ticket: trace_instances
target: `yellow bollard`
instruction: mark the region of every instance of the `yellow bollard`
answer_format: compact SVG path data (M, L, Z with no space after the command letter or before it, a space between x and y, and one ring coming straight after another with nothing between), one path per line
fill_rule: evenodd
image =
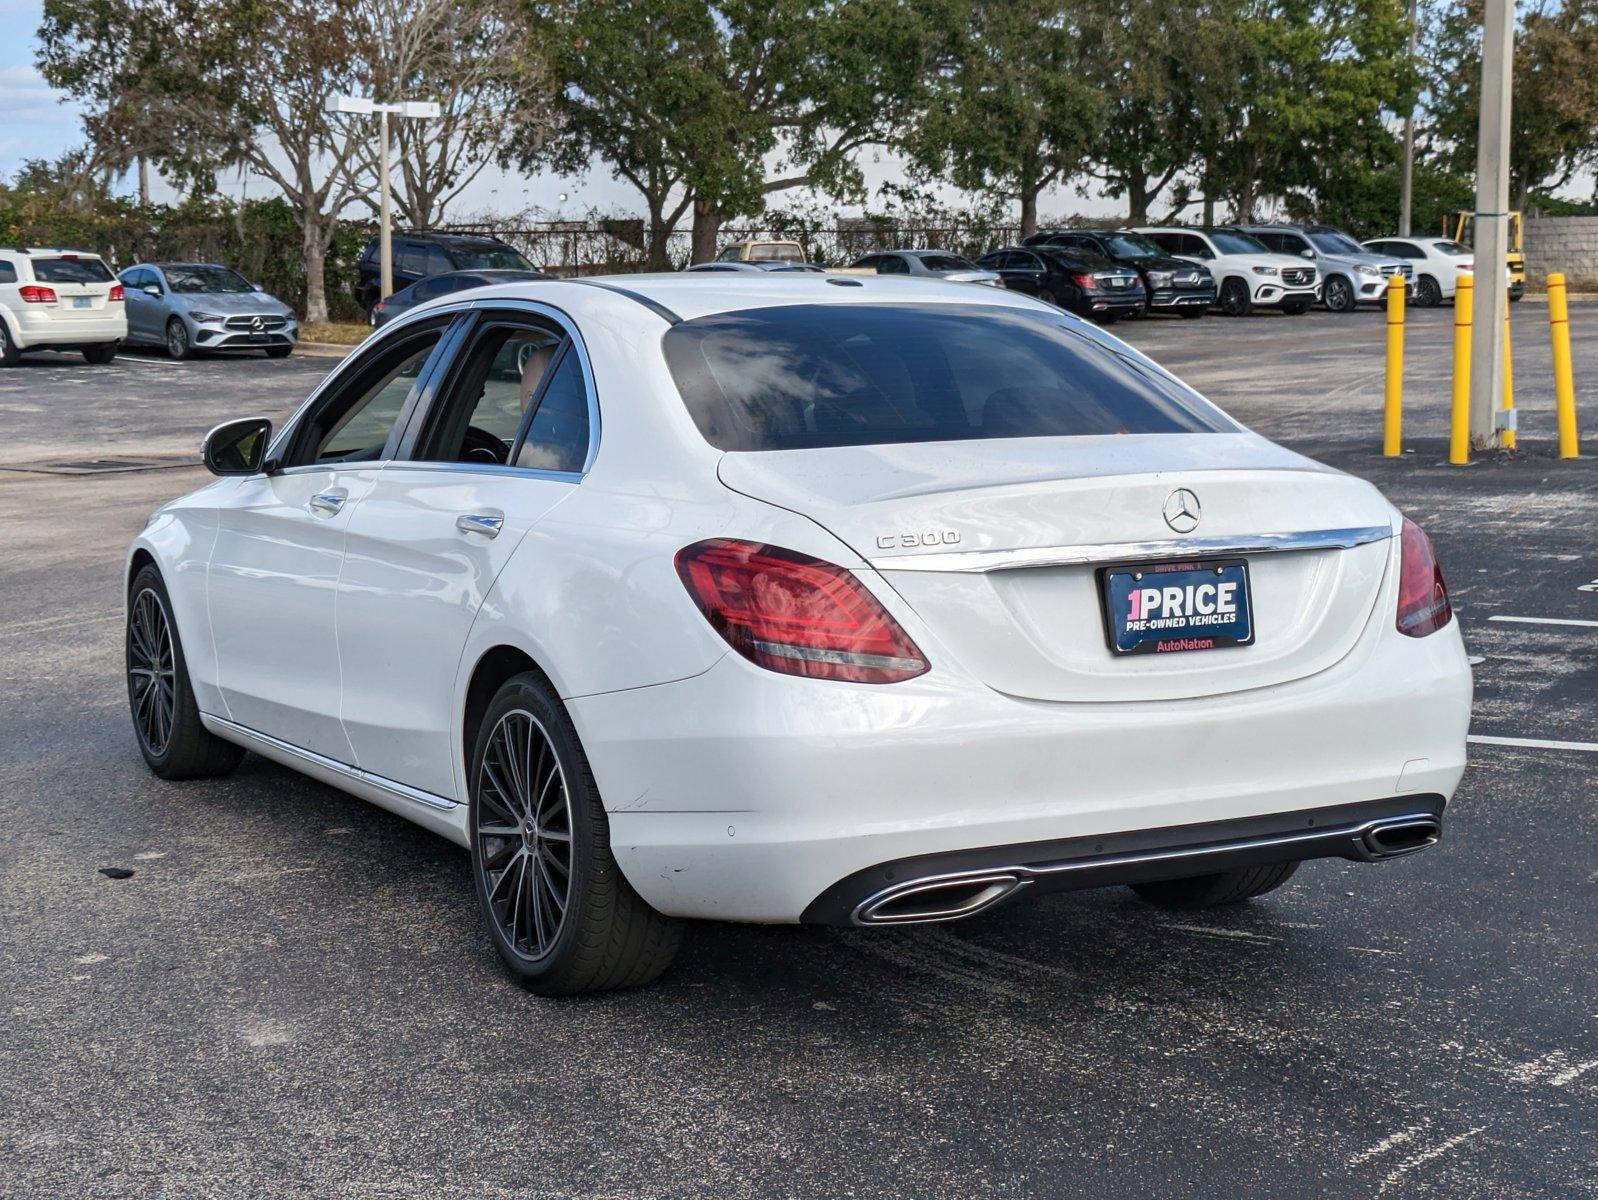
M1579 453L1571 356L1569 340L1566 282L1563 273L1551 273L1547 279L1554 372L1555 394L1560 458L1576 458Z
M1511 331L1510 311L1512 306L1506 299L1504 326L1503 391L1503 411L1513 413L1514 407L1512 372ZM1516 431L1513 424L1507 424L1500 429L1500 447L1511 450L1516 448Z
M1455 466L1469 463L1469 409L1472 307L1473 303L1473 275L1466 273L1458 275L1455 300L1452 412L1449 462Z
M1386 457L1401 457L1402 396L1405 308L1405 280L1401 274L1397 273L1389 277L1387 289L1387 352L1383 452Z

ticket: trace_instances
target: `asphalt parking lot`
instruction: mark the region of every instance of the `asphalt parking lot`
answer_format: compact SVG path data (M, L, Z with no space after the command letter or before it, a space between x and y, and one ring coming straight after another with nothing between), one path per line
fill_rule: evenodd
M538 1000L508 982L479 927L465 853L395 817L252 756L224 782L166 784L146 773L132 739L120 666L123 548L154 506L207 478L193 462L199 436L230 415L286 415L333 363L325 357L179 362L129 352L104 368L50 354L0 374L0 682L7 700L0 727L0 1196L841 1197L1598 1197L1598 752L1479 741L1437 850L1384 865L1313 862L1277 893L1243 908L1176 917L1116 890L1047 897L961 924L872 932L696 925L674 969L651 989L569 1001ZM1460 469L1445 466L1449 310L1411 313L1406 458L1380 459L1381 314L1135 322L1116 330L1267 436L1374 481L1436 541L1478 674L1473 736L1594 744L1598 731L1598 305L1572 307L1585 458L1555 462L1546 308L1514 308L1521 452ZM96 458L145 468L72 474Z

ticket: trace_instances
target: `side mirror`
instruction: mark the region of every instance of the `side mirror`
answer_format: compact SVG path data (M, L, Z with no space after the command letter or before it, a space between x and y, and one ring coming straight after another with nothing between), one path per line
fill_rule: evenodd
M271 422L264 418L245 418L224 423L213 428L207 435L201 448L205 467L217 476L252 475L262 471L272 429Z
M262 284L258 283L252 283L251 286L252 290L256 292L263 292L266 290Z
M1316 251L1312 249L1305 249L1300 252L1303 258L1314 260L1317 256Z
M158 298L163 294L159 284L151 283L142 286L141 290L145 293L153 297Z

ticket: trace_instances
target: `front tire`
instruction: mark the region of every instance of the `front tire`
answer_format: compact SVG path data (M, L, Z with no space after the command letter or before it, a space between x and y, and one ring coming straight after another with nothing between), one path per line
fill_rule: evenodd
M1333 276L1325 283L1324 302L1328 311L1341 314L1355 311L1357 307L1357 300L1352 284L1343 276Z
M1248 286L1243 280L1233 278L1225 281L1220 291L1219 304L1223 313L1228 316L1241 317L1249 315L1253 307L1253 303Z
M164 581L154 565L147 565L138 572L129 591L125 640L126 672L130 707L140 751L151 771L161 778L172 780L226 775L237 766L245 751L213 735L202 725L188 675L183 649Z
M167 322L165 337L165 344L169 357L174 360L187 360L193 358L195 353L189 338L186 326L181 319L174 317Z
M585 754L566 711L548 683L531 671L512 678L494 695L478 730L472 758L469 818L473 874L479 901L498 954L523 986L540 995L557 996L638 986L654 980L670 965L680 942L681 926L651 909L626 882L611 852L607 818Z
M1274 890L1286 882L1297 870L1297 861L1242 868L1199 876L1129 885L1142 899L1161 906L1180 909L1199 909L1239 903Z

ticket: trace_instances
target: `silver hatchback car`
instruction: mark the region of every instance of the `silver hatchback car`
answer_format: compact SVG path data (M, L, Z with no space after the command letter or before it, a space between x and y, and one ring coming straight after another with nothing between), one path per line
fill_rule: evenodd
M297 343L298 327L293 309L231 269L217 264L171 262L137 264L119 274L126 296L129 343L162 346L173 359L184 359L212 350L261 350L271 357L287 357Z

